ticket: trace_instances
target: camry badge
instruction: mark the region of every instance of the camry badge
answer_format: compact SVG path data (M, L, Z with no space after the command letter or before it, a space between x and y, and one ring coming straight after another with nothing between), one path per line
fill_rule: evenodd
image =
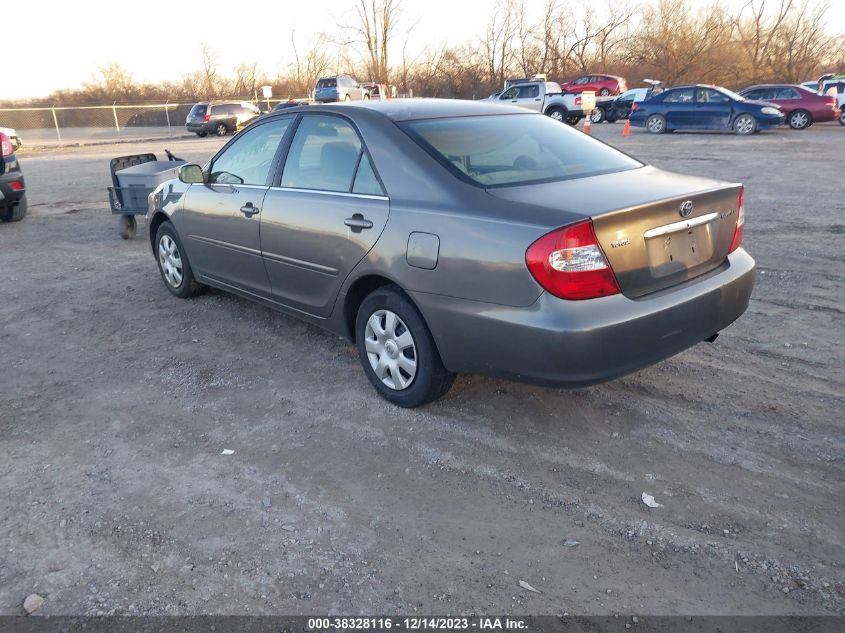
M693 211L693 202L690 200L683 202L680 206L679 213L681 217L686 217L690 216Z

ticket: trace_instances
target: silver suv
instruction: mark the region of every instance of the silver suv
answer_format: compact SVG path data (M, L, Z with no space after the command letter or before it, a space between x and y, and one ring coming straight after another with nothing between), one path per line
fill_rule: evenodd
M370 100L370 93L368 89L364 87L351 77L346 75L338 75L340 76L320 78L316 83L314 94L314 100L322 103L342 101L363 100Z

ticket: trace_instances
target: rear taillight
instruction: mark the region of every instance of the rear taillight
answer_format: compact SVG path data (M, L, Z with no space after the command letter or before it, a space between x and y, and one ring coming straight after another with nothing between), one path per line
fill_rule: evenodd
M546 291L559 298L570 300L578 300L589 299L616 294L620 292L615 276L598 244L591 219L550 232L537 240L526 251L526 263L533 277Z
M744 231L744 187L741 187L738 198L737 220L732 240L730 245L729 252L730 253L734 252L741 245Z
M206 123L210 121L210 116L209 114L205 114L203 117L203 122Z
M4 133L0 132L0 156L4 157L11 156L14 152L14 147L12 143L10 138Z
M582 101L582 97L581 95L577 95L574 101L575 106L576 105L581 105Z
M10 184L12 190L15 191L21 191L23 190L23 186L22 182L18 181L12 181Z

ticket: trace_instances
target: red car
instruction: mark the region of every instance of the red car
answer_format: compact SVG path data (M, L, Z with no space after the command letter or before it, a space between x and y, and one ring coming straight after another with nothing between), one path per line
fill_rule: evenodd
M781 107L786 116L786 121L792 129L804 129L816 122L834 121L839 115L835 97L819 95L801 86L786 84L768 84L752 86L742 90L739 94L749 100L761 100L771 102Z
M571 93L579 93L587 91L592 91L601 96L617 95L628 90L627 84L625 79L621 77L609 75L585 75L568 82L560 84L563 91Z

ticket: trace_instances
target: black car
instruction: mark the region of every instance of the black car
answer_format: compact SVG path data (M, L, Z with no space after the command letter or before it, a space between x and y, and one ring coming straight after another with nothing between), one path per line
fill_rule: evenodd
M277 103L271 111L275 112L293 107L304 106L310 105L308 101L301 101L290 100Z
M25 216L27 209L27 204L24 179L19 163L15 154L15 148L9 136L0 132L0 153L3 157L0 161L0 220L7 222L20 221Z
M254 118L260 115L260 110L250 102L214 102L201 102L194 105L186 118L186 129L190 132L195 133L202 138L210 133L222 136L236 132Z

